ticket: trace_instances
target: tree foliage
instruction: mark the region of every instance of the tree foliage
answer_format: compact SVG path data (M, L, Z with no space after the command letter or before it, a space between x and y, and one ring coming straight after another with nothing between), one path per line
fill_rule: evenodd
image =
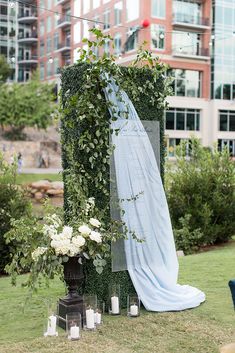
M12 70L9 64L8 64L6 59L4 55L0 55L0 84L4 83L10 75Z
M44 129L51 124L52 119L51 116L54 111L52 89L52 85L45 83L41 83L35 74L32 79L27 83L23 84L17 83L10 84L5 84L0 87L0 123L3 127L10 126L13 137L20 137L24 128L27 127L35 127Z
M191 139L191 157L187 158L186 153L187 149L184 143L180 144L177 154L176 166L168 166L167 181L166 185L168 201L173 224L177 247L188 253L192 252L202 246L227 241L234 235L235 223L235 184L234 163L231 159L227 149L220 152L215 148L213 151L202 147L201 143L196 139Z
M16 171L17 169L15 164L11 165L7 164L3 159L3 157L0 153L0 273L3 273L5 265L10 262L11 256L10 254L15 246L17 239L13 242L8 243L7 245L4 236L11 228L11 223L12 219L19 220L22 216L31 214L31 207L27 197L25 191L19 187L16 183Z

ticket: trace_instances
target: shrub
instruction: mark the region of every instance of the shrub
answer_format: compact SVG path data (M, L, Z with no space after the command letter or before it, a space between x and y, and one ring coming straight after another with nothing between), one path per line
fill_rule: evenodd
M190 158L185 157L186 146L183 142L179 147L176 153L176 166L168 167L167 179L166 186L168 202L176 239L176 245L186 252L190 252L201 246L228 241L234 234L235 222L234 163L231 159L227 150L220 152L215 149L212 151L207 148L203 148L198 139L192 138L190 145Z
M0 153L0 273L4 273L4 268L6 264L10 261L10 255L12 249L10 248L14 247L13 242L7 245L5 241L4 234L11 229L11 219L20 219L23 215L30 214L31 209L30 204L26 196L26 192L15 183L16 175L16 165L10 165L4 162L2 155Z

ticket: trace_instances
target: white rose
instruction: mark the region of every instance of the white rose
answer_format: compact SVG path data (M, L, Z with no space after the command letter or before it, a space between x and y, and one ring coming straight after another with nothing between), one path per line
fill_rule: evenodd
M102 241L102 237L100 233L95 231L91 231L90 236L89 234L90 239L96 241L97 243L101 243Z
M85 240L84 237L80 236L77 236L72 238L72 242L75 246L80 247L81 247L85 244Z
M73 229L72 227L68 226L64 226L62 232L63 236L68 239L70 239L72 237Z
M89 221L92 226L99 228L101 225L101 224L98 220L94 218L90 218L90 220Z
M89 203L93 205L95 205L95 198L94 197L90 197L88 200Z
M80 233L87 235L91 233L91 229L87 226L85 225L83 225L79 227L78 230Z

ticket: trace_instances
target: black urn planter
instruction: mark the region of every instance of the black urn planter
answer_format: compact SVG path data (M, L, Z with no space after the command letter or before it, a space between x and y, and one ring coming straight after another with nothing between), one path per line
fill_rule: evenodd
M63 264L64 268L64 279L68 290L68 294L63 298L59 298L58 313L58 323L61 328L66 329L66 314L72 313L79 312L83 318L83 299L78 293L78 288L83 285L84 275L83 270L83 266L78 261L80 257L69 257L69 260Z

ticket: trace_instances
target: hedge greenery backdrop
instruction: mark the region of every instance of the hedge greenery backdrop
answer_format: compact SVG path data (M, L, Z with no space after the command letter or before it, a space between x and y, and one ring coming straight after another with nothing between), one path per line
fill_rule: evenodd
M109 204L110 200L109 163L112 147L109 140L110 132L110 116L107 108L112 108L118 117L118 111L106 101L102 89L108 83L102 74L106 72L114 78L120 87L124 89L131 99L139 115L142 120L155 120L160 122L160 157L162 178L164 173L164 121L165 97L170 94L170 83L165 75L167 68L165 64L159 63L158 58L154 58L151 53L141 48L138 52L136 60L128 67L122 67L117 65L113 56L109 56L105 53L99 57L95 55L94 51L98 52L107 40L112 40L110 36L105 36L97 29L92 29L91 34L93 40L83 40L87 44L88 50L81 49L78 63L63 70L61 91L62 113L61 129L63 176L65 187L64 204L65 222L74 217L78 217L82 199L89 197L96 197L97 212L104 222L110 222L110 215ZM84 266L86 277L84 287L79 290L88 293L97 293L99 299L107 300L108 285L113 282L121 284L122 304L125 305L127 294L134 291L127 271L111 273L111 262L109 262L101 275L96 273L92 264L88 262Z

